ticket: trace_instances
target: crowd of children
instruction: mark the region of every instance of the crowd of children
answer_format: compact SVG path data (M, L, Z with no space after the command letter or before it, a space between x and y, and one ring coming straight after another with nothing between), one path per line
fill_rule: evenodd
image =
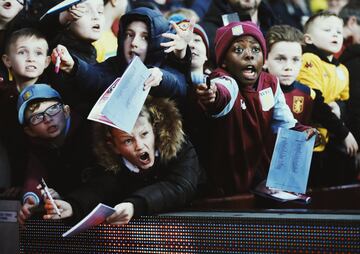
M181 1L173 1L179 9L166 10L154 2L145 3L123 0L85 0L60 12L26 22L30 9L28 3L17 0L7 0L0 7L0 51L2 55L0 94L0 112L5 118L0 123L0 165L10 172L11 178L1 194L5 198L20 198L23 203L17 219L22 224L40 208L45 208L44 219L60 219L79 220L100 202L115 206L116 212L106 220L115 224L126 224L134 217L182 208L189 205L196 198L229 196L248 193L267 177L277 131L282 128L305 132L308 138L317 135L310 173L309 186L313 188L359 182L359 162L358 143L360 139L358 108L358 49L360 34L360 4L351 0L337 12L323 11L313 14L304 24L305 18L295 27L282 23L277 1L205 1L210 14L234 10L241 20L222 23L204 17ZM98 98L115 79L121 76L134 57L138 57L150 69L150 75L142 86L151 90L130 133L85 119ZM39 189L40 178L46 179L59 211L54 210L54 205ZM39 0L32 0L39 3L38 12L43 13L50 7ZM52 23L54 29L44 28L44 22ZM118 23L115 31L111 26Z

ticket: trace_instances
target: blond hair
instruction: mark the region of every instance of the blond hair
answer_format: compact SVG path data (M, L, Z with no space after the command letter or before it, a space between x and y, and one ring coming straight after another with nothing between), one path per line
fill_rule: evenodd
M304 26L304 33L308 33L310 29L314 23L318 18L324 18L335 17L342 21L343 22L341 18L336 14L328 11L322 11L320 12L315 14L310 17L307 21Z

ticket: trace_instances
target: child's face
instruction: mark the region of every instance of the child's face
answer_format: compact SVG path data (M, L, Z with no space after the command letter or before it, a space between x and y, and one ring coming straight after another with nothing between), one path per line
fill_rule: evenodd
M118 129L113 128L111 129L112 141L115 147L116 152L134 165L141 169L147 169L153 166L155 159L155 137L151 123L149 122L147 118L143 116L139 116L133 129L130 135L125 132Z
M50 62L50 58L47 54L48 50L48 45L46 40L37 38L34 36L30 37L19 37L18 40L9 47L9 53L3 55L3 61L7 68L9 68L17 81L25 81L37 78L43 73L44 69L48 66Z
M148 46L148 37L149 35L147 26L145 22L139 21L132 21L127 27L125 31L124 50L124 54L127 61L128 63L135 56L139 56L142 61L144 62L146 57Z
M334 16L328 17L319 17L315 19L308 32L304 36L305 42L308 44L313 44L320 49L324 51L330 55L339 52L342 46L343 42L343 24L342 20Z
M71 23L69 28L71 32L82 40L93 42L99 39L101 35L103 28L105 19L104 14L104 5L103 0L88 0L82 3L85 7L86 10L83 16L77 20Z
M193 39L190 41L189 45L191 50L192 56L191 65L192 69L200 68L203 67L204 64L207 59L206 52L206 46L202 39L200 35L194 33L193 35Z
M301 63L302 49L300 43L296 42L291 42L281 41L274 44L268 54L267 60L264 67L268 69L269 73L278 77L281 85L291 85L295 80L299 73L301 67Z
M226 69L239 83L239 86L250 86L254 85L258 78L261 72L263 65L263 61L264 59L262 49L258 41L252 36L245 35L239 37L234 40L229 48L226 53L222 67Z
M10 21L22 10L23 6L20 2L25 2L22 0L18 0L20 1L14 0L2 0L0 4L0 19L3 23L4 21L7 23Z
M57 101L50 100L52 101L45 101L40 103L39 107L32 112L28 109L26 110L25 115L25 119L27 124L25 128L26 133L30 136L39 138L44 139L53 139L57 137L62 134L66 126L66 120L69 116L69 107L65 106ZM30 122L37 123L34 125Z

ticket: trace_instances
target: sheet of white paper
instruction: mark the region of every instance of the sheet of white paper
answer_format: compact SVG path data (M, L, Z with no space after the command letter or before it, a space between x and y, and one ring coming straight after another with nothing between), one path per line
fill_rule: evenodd
M102 114L102 111L104 107L108 101L111 96L112 93L117 86L120 82L121 78L117 78L106 90L100 97L96 103L93 107L88 116L87 119L99 122L117 128L119 128L111 122L107 117Z
M297 193L305 193L306 189L312 155L315 140L315 136L310 139L311 140L306 141L306 133L280 128L278 132L277 138L271 162L266 184L267 187Z
M68 237L82 232L92 227L100 224L105 221L105 219L116 211L114 208L108 206L101 203L99 203L91 212L78 223L75 225L62 235L64 237Z
M65 0L61 2L48 10L45 14L41 16L40 20L44 18L47 15L52 14L59 13L84 0Z
M138 116L145 101L150 89L144 90L144 83L150 75L150 71L142 62L139 57L136 56L129 65L121 78L120 84L116 86L107 102L104 106L102 113L108 119L116 126L123 131L130 133L134 126Z

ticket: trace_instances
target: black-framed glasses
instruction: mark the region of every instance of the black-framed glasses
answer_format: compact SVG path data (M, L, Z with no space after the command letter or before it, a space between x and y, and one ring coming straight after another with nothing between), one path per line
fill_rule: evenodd
M51 117L54 116L60 112L63 108L63 104L59 102L59 103L53 105L44 110L43 112L32 115L28 120L28 122L32 125L37 125L44 121L46 115Z

